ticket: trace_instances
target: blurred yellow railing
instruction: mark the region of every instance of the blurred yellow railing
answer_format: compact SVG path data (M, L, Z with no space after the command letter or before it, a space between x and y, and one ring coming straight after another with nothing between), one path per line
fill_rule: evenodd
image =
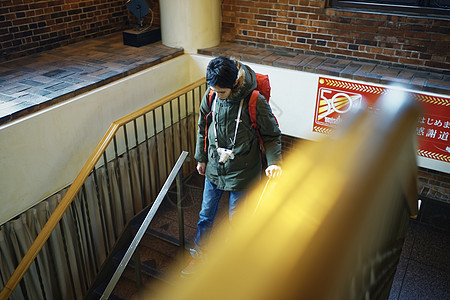
M235 300L306 299L387 299L395 272L410 216L417 214L416 159L415 133L419 112L414 102L392 93L381 99L373 112L361 111L337 129L332 136L316 143L301 144L284 160L283 175L275 184L271 183L266 188L263 182L252 191L247 202L237 214L230 231L228 224L223 224L211 241L207 258L190 279L178 279L178 274L173 274L175 287L161 287L157 296L151 293L152 299L231 299ZM261 198L263 188L265 192Z

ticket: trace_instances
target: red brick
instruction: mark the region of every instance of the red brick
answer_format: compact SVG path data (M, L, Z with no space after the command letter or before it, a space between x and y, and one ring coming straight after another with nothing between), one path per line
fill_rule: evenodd
M383 52L383 48L375 47L366 47L367 51L368 52L376 54L381 54Z
M383 54L386 55L395 56L396 51L392 49L388 49L387 48L383 49Z
M292 48L304 50L308 50L310 49L310 45L306 44L297 43L293 43L290 45Z
M378 60L388 62L397 62L400 60L396 57L394 57L385 55L377 54L376 56L375 54L375 59Z
M331 53L331 48L329 47L315 45L311 45L311 50L320 52L325 53Z
M313 33L312 38L322 40L331 40L332 38L332 36L328 35L318 34L314 34Z
M450 70L450 63L442 62L426 61L424 65L429 67L441 69L448 70Z
M288 42L280 41L278 40L274 40L270 42L272 43L270 44L284 47L289 47L290 45L290 43Z

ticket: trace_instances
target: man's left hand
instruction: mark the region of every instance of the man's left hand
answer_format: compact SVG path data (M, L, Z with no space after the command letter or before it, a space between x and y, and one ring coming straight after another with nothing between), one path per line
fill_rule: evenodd
M275 178L280 176L282 172L282 170L280 166L276 165L271 165L267 167L265 171L266 175L270 178Z

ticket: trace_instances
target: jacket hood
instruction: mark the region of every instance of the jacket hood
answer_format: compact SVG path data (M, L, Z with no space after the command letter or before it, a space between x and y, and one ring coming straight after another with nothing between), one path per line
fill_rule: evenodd
M238 77L236 85L233 88L229 97L230 101L239 101L242 99L247 97L257 86L256 76L254 71L247 66L235 60L236 65L238 68Z

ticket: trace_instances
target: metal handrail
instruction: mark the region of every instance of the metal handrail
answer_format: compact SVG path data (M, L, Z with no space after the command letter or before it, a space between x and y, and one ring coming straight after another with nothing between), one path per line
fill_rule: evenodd
M100 299L108 299L126 267L128 263L145 233L149 225L156 213L161 203L168 191L176 176L180 170L184 161L188 155L189 152L183 151L175 165L164 184L155 201L146 216L132 242L125 254L107 286L103 294ZM184 243L180 240L180 244L182 247Z
M67 191L65 195L53 212L32 244L3 288L0 292L0 299L8 299L24 276L63 216L75 197L79 192L89 175L95 167L105 151L107 147L111 142L120 128L126 124L181 95L186 93L206 82L205 78L203 78L179 90L117 120L113 122L100 142L77 176L72 184Z

